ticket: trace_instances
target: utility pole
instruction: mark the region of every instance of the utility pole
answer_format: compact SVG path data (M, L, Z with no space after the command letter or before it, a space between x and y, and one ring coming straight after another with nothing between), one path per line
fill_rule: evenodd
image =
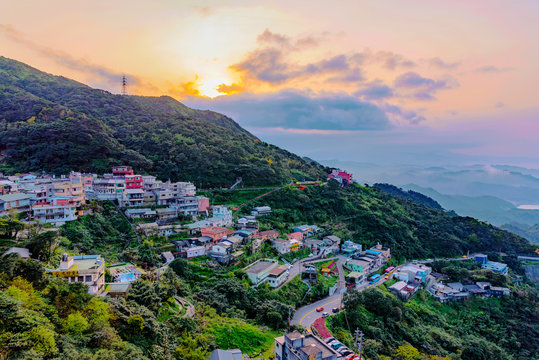
M362 355L363 342L363 338L364 336L363 332L356 328L355 333L355 344L357 351L359 357L358 360L363 360L361 355Z

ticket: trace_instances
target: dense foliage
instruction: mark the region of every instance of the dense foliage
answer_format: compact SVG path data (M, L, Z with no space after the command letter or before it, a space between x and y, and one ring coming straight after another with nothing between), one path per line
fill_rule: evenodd
M411 300L405 303L386 290L382 285L362 292L352 291L347 293L344 299L345 311L330 319L331 328L334 332L342 335L346 341L351 342L350 331L359 327L366 335L366 355L371 359L378 359L383 354L401 359L394 351L404 344L409 344L411 349L420 350L426 353L466 360L538 359L539 349L539 314L537 289L522 287L516 290L515 296L508 297L484 299L477 297L462 303L456 302L441 304L423 290ZM419 356L406 359L423 359Z
M290 186L275 192L254 203L253 205L270 205L273 210L271 215L260 218L264 226L290 232L292 224L332 224L333 228L341 229L342 235L366 246L372 246L379 242L391 248L392 255L398 259L415 259L436 256L459 256L467 252L486 251L502 251L508 253L527 253L534 250L527 241L515 235L474 219L466 217L451 216L441 210L434 209L397 197L390 195L375 188L354 185L346 188L339 187L333 180L326 186L311 186L302 191Z
M153 173L163 179L194 181L199 187L230 186L240 176L246 185L281 184L294 179L316 179L325 177L326 171L322 167L272 145L262 142L226 116L212 112L191 109L169 97L158 98L114 95L105 91L94 89L66 78L49 75L16 61L0 57L0 152L5 153L4 172L29 171L46 171L54 173L65 173L71 170L88 171L102 173L110 170L111 165L124 164L131 165L141 172Z
M392 195L404 198L410 200L415 203L420 204L436 209L443 209L439 203L433 199L418 192L411 190L406 191L402 189L390 184L381 183L377 183L372 186L378 189Z

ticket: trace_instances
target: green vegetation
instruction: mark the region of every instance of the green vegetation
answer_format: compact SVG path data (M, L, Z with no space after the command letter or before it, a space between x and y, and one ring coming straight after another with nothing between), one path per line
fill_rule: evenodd
M260 218L261 223L265 226L283 231L295 224L329 224L349 234L351 239L362 244L364 248L380 243L391 248L392 256L398 260L426 258L435 256L448 257L459 256L467 252L486 251L501 251L512 254L532 252L533 248L527 241L515 235L471 218L451 216L440 210L429 208L398 197L393 196L374 188L354 185L347 188L339 187L336 182L330 181L327 186L311 186L302 191L291 186L267 196L252 205L270 205L273 210L271 215Z
M121 164L132 165L137 171L152 173L162 179L193 181L199 188L231 186L237 177L242 177L244 185L279 185L292 180L299 176L312 179L325 179L326 169L270 144L262 142L226 116L212 112L191 109L169 97L158 97L120 96L92 88L68 79L44 73L16 61L0 56L0 151L6 155L2 171L9 173L20 171L45 171L62 175L72 170L88 171L102 173L109 171L111 166Z
M81 216L75 221L68 222L62 226L61 234L71 241L68 248L76 252L90 254L101 254L107 258L107 260L112 262L121 259L128 261L132 261L139 262L134 253L138 244L136 235L131 225L111 201L93 202L94 210L92 214Z
M517 295L509 297L484 299L477 297L462 303L454 302L442 304L422 290L406 304L389 292L374 288L368 289L362 292L352 291L345 295L344 302L346 310L329 319L329 325L333 333L350 345L352 341L351 331L357 327L365 333L367 339L365 349L368 359L383 359L383 355L394 357L401 345L411 346L408 350L466 360L509 359L538 359L539 349L539 314L537 305L538 299L537 290L526 286L515 289Z

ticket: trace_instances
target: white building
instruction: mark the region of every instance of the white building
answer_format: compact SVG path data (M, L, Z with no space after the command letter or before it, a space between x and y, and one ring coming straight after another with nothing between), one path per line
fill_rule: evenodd
M102 293L104 289L105 280L105 260L99 255L70 256L63 254L59 268L54 270L47 270L55 276L65 278L70 282L81 282L89 286L89 294L98 294Z

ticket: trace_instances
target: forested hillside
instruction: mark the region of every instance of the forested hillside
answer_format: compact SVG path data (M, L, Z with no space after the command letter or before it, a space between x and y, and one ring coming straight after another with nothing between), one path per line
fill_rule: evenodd
M273 193L258 201L258 205L268 205L275 209L271 215L260 220L269 228L292 230L285 224L330 224L340 229L341 235L368 246L372 246L379 242L391 248L393 256L400 259L425 258L436 256L458 256L470 251L501 251L509 253L523 253L533 251L532 246L525 239L472 218L447 215L445 211L421 205L400 197L396 197L375 188L355 185L344 189L334 181L330 181L328 186L317 186L309 187L302 191L292 186Z
M1 171L8 173L44 170L53 173L65 173L71 170L89 171L101 173L109 171L111 165L120 164L132 165L140 172L152 173L163 179L194 181L200 187L232 185L237 177L242 177L246 185L259 185L280 184L295 179L319 179L325 177L326 172L322 167L307 161L287 151L261 141L226 116L210 111L203 111L191 109L169 97L147 97L114 95L65 78L43 73L20 62L0 57L0 135Z

